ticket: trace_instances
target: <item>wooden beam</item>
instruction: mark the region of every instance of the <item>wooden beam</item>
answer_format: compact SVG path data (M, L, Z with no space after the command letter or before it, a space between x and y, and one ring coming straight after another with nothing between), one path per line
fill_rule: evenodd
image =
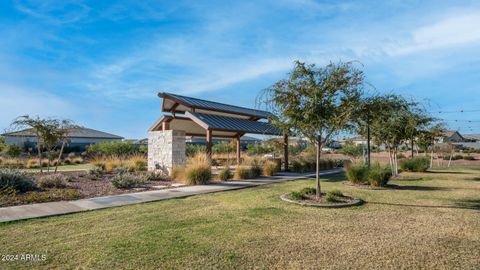
M207 159L211 161L212 157L212 130L208 130L207 128L206 133L206 151Z
M241 161L241 144L240 137L242 136L237 136L236 139L236 154L237 166L240 165Z
M288 141L288 135L284 135L284 165L284 169L285 171L289 171L289 159L288 146L289 148Z
M169 121L165 121L163 122L162 123L162 130L165 131L170 129L170 126Z

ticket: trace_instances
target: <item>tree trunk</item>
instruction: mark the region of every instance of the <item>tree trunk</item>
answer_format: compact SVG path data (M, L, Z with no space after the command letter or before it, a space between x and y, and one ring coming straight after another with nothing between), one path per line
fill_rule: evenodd
M432 148L430 160L430 168L433 168L433 161L434 151L432 146Z
M51 157L50 159L51 153L51 151L49 150L47 152L47 172L49 172L50 167L50 163ZM50 148L46 148L48 149Z
M446 167L450 168L451 163L453 154L453 150L450 154L449 163L448 161L448 166Z
M43 173L42 163L41 148L41 147L38 141L37 142L37 148L39 163L40 173Z
M65 143L64 139L62 142L62 144L58 158L56 164L54 172L56 173L58 169L58 166L60 162L61 158L63 154ZM228 155L227 157L227 164L228 162Z
M370 129L370 125L368 123L367 128L367 164L370 169L371 163L371 147L370 143L371 139Z
M320 135L318 139L317 137L317 144L316 142L317 147L316 151L316 199L320 199L321 195L320 175L320 167L321 149L322 144L321 143L321 139Z

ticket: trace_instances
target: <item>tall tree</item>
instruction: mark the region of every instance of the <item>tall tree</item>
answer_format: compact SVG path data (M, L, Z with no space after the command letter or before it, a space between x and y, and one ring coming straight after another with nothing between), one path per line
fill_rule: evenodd
M446 130L444 124L442 123L437 123L432 125L426 129L422 130L420 130L418 135L417 138L417 143L419 147L425 154L426 157L428 151L429 153L430 151L430 168L433 167L433 158L434 154L435 144Z
M363 90L364 75L362 71L354 67L351 62L330 63L324 67L318 67L313 64L307 64L297 61L286 79L281 80L263 91L259 98L259 102L263 103L273 114L272 123L288 133L308 138L316 147L316 197L320 198L321 194L319 161L321 157L321 148L331 137L334 133L354 127L352 121Z

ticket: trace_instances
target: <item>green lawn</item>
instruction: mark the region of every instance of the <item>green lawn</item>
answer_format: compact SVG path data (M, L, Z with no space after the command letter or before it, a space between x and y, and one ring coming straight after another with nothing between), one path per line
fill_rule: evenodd
M58 171L75 171L88 170L94 167L91 163L83 163L85 164L66 165L62 165L58 167ZM24 169L24 171L29 172L40 172L40 169L36 168L34 169ZM50 171L54 171L55 169L54 165L53 167L50 167ZM45 172L47 168L45 167L43 169Z
M219 269L238 268L306 268L419 269L480 269L480 170L463 169L416 175L422 176L424 180L412 181L392 181L398 187L387 190L366 190L344 185L342 174L323 180L325 190L339 189L346 194L362 198L368 202L362 206L339 209L320 209L289 204L278 199L282 193L313 185L315 180L302 180L242 190L218 193L70 215L11 223L0 225L0 254L47 254L47 261L33 263L0 261L0 269L17 268L72 268L83 267L87 269L150 269L175 268Z

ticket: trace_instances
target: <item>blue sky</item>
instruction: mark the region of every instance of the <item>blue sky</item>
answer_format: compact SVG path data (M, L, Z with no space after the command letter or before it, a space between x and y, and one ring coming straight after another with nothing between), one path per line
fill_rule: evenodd
M25 114L69 118L81 125L121 135L127 138L144 138L149 126L161 115L160 108L161 101L156 95L158 91L167 91L244 106L253 106L258 92L284 77L296 59L321 65L333 61L357 60L363 63L367 80L381 92L393 92L425 101L431 111L479 110L480 99L480 3L476 1L327 1L301 0L241 1L51 1L2 0L0 6L0 128L5 129L16 116ZM436 114L450 120L478 121L473 123L448 121L453 129L459 129L464 133L480 133L480 112Z

